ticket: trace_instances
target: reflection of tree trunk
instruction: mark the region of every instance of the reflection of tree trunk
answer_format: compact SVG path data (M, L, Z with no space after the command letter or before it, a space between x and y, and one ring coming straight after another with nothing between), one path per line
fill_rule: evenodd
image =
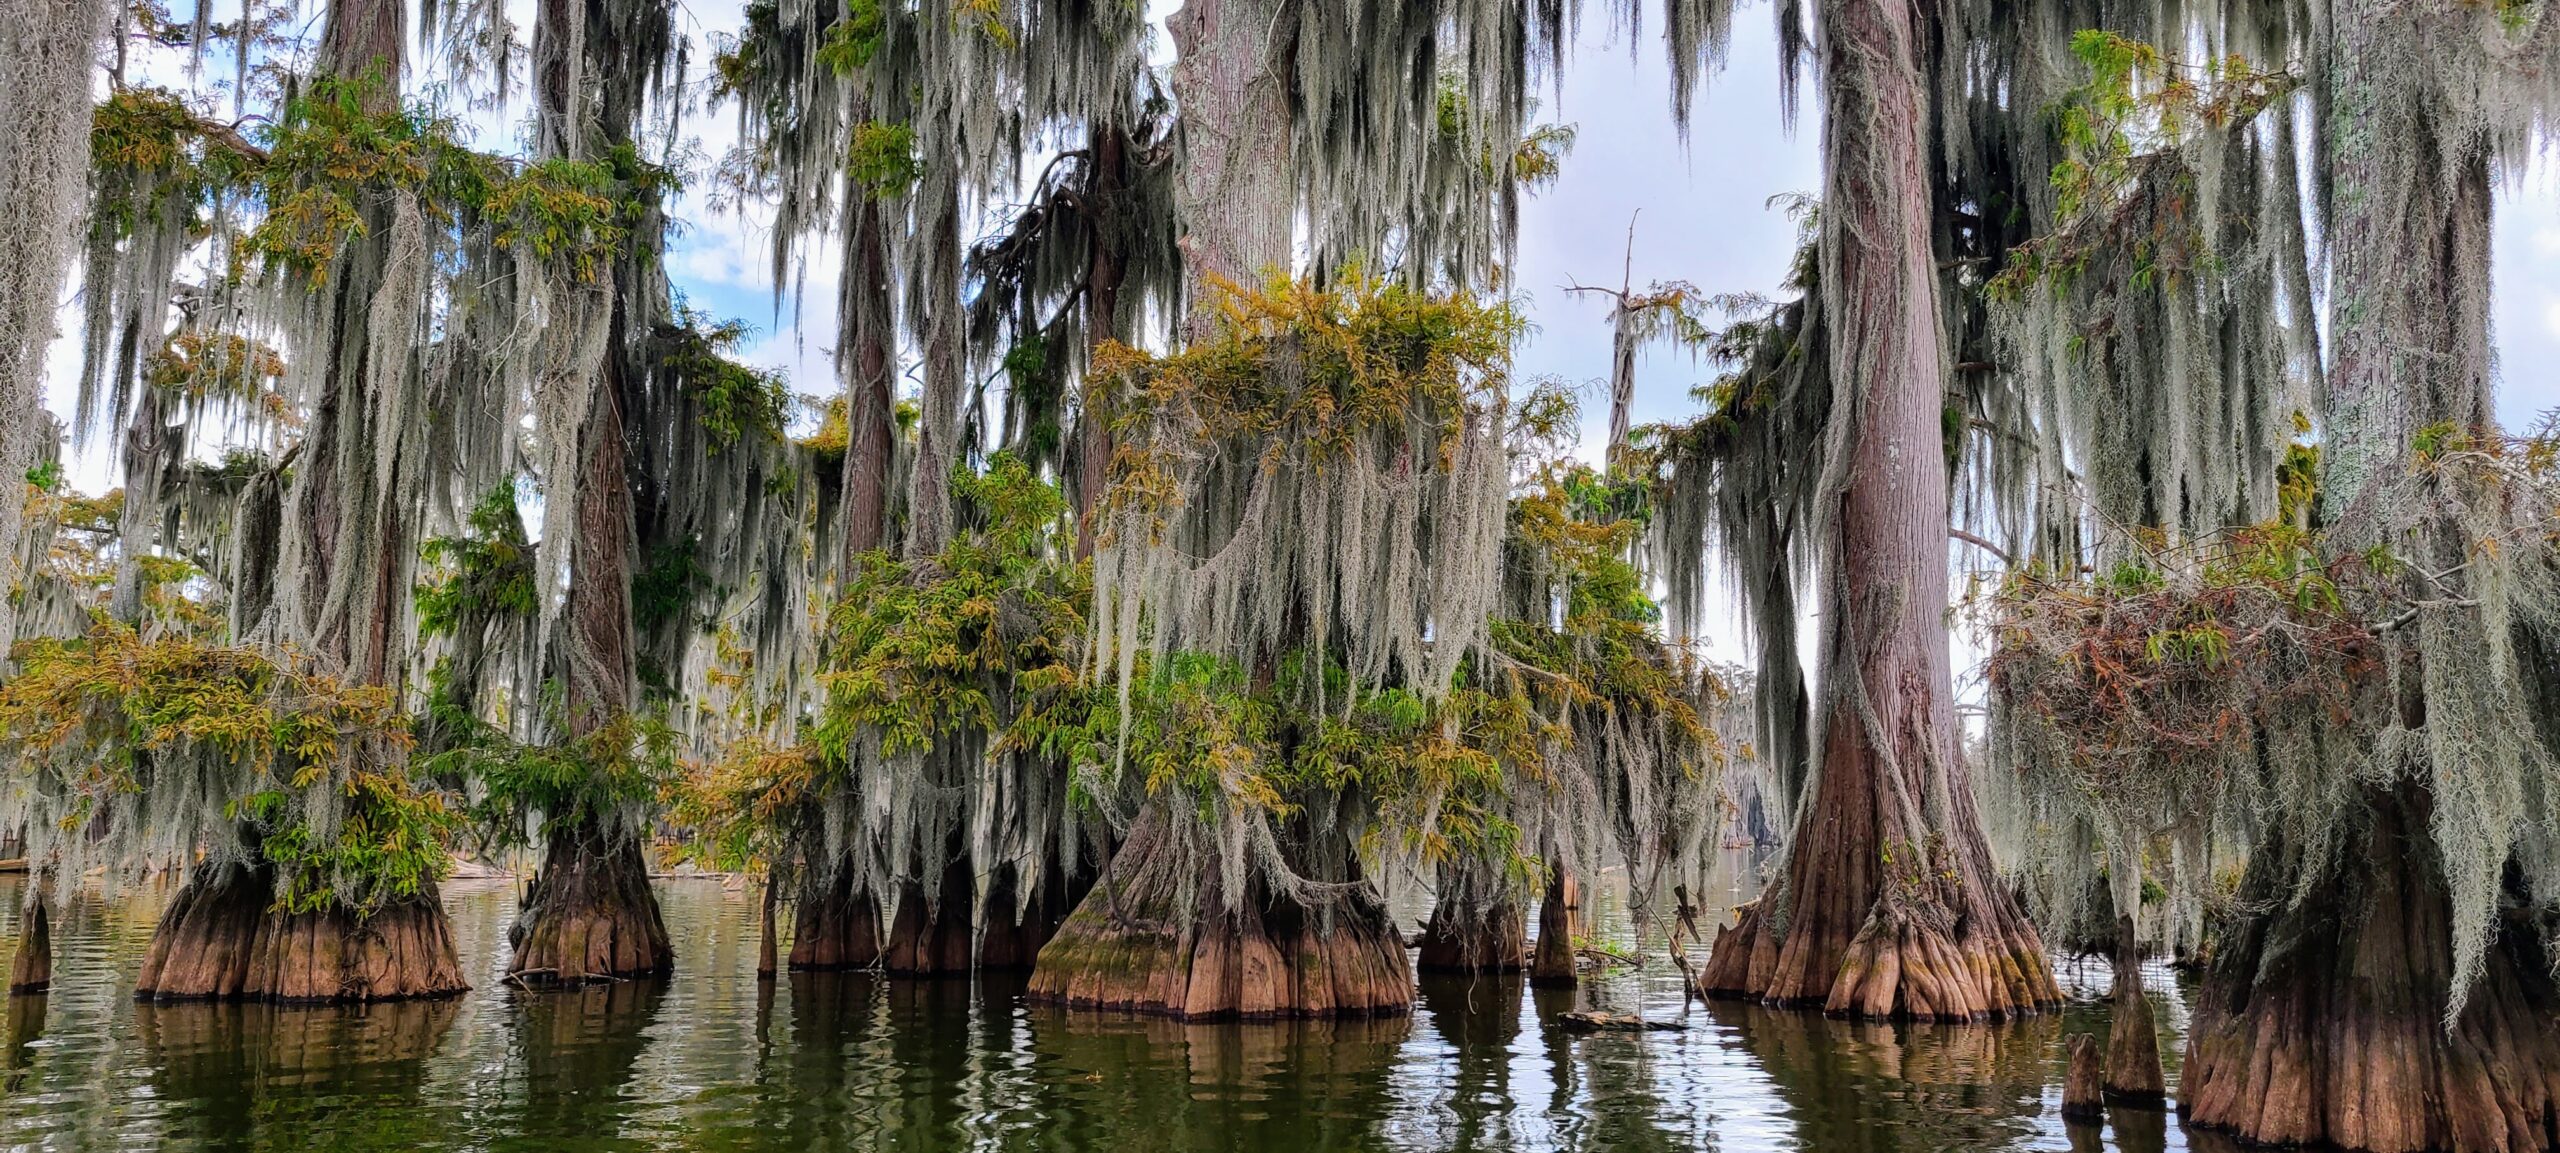
M2426 833L2432 802L2423 788L2405 784L2392 792L2367 791L2371 824L2335 856L2341 864L2297 905L2274 863L2287 857L2279 844L2255 853L2246 898L2274 914L2225 930L2198 997L2183 1076L2182 1104L2188 1120L2270 1143L2331 1143L2375 1151L2545 1149L2560 1128L2560 993L2529 927L2505 925L2460 1019L2448 1031L2443 1024L2452 972L2449 890Z
M1412 981L1402 941L1375 895L1358 891L1324 908L1308 907L1254 884L1237 909L1227 909L1218 872L1201 877L1201 861L1185 850L1158 805L1150 805L1092 889L1040 953L1028 995L1075 1006L1160 1012L1191 1019L1404 1013L1411 1005Z
M463 1008L454 999L361 1005L293 1006L251 1003L138 1003L133 1010L141 1061L157 1098L186 1102L209 1131L189 1130L194 1139L211 1147L326 1148L346 1139L348 1110L341 1093L362 1097L363 1107L433 1123L436 1112L414 1110L429 1078L428 1064ZM422 1147L449 1146L467 1140L462 1132L417 1133L413 1123L402 1127L405 1138Z
M198 865L160 918L143 960L135 995L141 1000L240 999L298 1002L390 1000L447 995L466 991L448 921L432 898L391 905L362 920L334 905L299 914L275 909L274 876L267 868L221 864Z
M508 972L522 981L540 985L663 974L673 969L672 947L654 894L650 889L646 862L638 842L629 836L561 824L551 830L544 862L527 894L521 914L509 934L513 951Z
M1948 490L1941 431L1944 383L1922 129L1928 120L1917 67L1918 29L1908 0L1847 0L1826 6L1818 34L1825 87L1825 188L1820 278L1830 330L1830 378L1855 394L1831 419L1852 421L1832 543L1825 560L1823 725L1814 796L1798 822L1780 889L1748 909L1716 945L1701 983L1708 991L1863 1016L1967 1019L2032 1010L2060 1002L2037 936L2015 903L1998 888L1956 738L1946 624Z
M2049 1062L2062 1033L2060 1014L2039 1014L1996 1024L1948 1024L1914 1021L1847 1020L1717 1000L1706 1006L1713 1019L1734 1031L1780 1097L1794 1109L1799 1145L1807 1149L1980 1149L2011 1145L2021 1124L2042 1116L2053 1072Z
M525 1079L520 1098L509 1101L526 1115L518 1119L492 1119L492 1127L503 1131L564 1134L607 1134L620 1128L637 1061L651 1043L650 1033L666 997L667 982L659 978L586 984L547 995L517 998L513 1032Z

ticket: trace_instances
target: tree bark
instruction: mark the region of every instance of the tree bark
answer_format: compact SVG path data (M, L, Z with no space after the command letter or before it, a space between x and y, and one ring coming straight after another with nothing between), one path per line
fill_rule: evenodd
M636 839L603 831L556 823L550 834L545 859L510 935L509 975L524 985L549 986L664 974L673 968L673 949L649 883L645 858Z
M894 342L892 286L883 212L879 204L857 191L851 210L841 324L847 344L848 448L845 463L845 535L843 559L849 577L854 558L884 546L894 455Z
M2068 1045L2069 1057L2061 1108L2062 1117L2071 1122L2096 1123L2104 1119L2104 1073L2098 1045L2093 1035L2082 1033L2072 1035Z
M2444 1023L2453 969L2448 889L2426 832L2432 802L2424 789L2406 781L2388 792L2366 791L2371 820L2304 900L2293 904L2280 843L2254 853L2243 902L2276 912L2228 926L2199 993L2182 1078L2182 1106L2188 1122L2268 1144L2332 1144L2375 1153L2520 1153L2553 1148L2560 1134L2560 997L2533 926L2512 917L2503 928L2481 980L2451 1030Z
M1182 155L1177 174L1176 209L1184 232L1180 241L1188 277L1184 339L1195 344L1214 335L1219 317L1217 280L1251 288L1267 273L1291 271L1294 215L1292 193L1292 130L1285 79L1288 69L1273 39L1284 35L1277 0L1190 0L1167 21L1177 54L1171 82L1181 110L1179 127Z
M1319 910L1253 886L1236 909L1227 909L1218 875L1200 876L1200 862L1180 848L1158 806L1149 807L1089 893L1040 953L1027 993L1032 999L1078 1007L1164 1014L1188 1020L1402 1014L1410 1009L1414 991L1405 951L1382 903L1356 894Z
M2104 1097L2111 1104L2157 1108L2165 1102L2166 1089L2153 1015L2143 987L2141 950L2132 914L2119 913L2114 961L2111 1018Z
M779 957L776 910L777 902L777 887L769 878L763 892L760 915L757 975L760 982L770 982L776 975Z
M388 907L362 919L335 906L301 914L275 909L274 877L267 868L207 863L196 867L164 912L147 949L137 981L138 1000L234 999L288 1002L365 1002L454 995L466 991L447 917L432 896Z
M1091 143L1093 178L1086 184L1092 232L1085 289L1086 367L1078 426L1077 474L1074 488L1077 522L1076 559L1090 560L1096 544L1097 518L1094 512L1108 484L1108 465L1114 451L1105 401L1107 386L1094 372L1095 354L1118 335L1119 292L1123 274L1119 216L1124 188L1121 169L1126 160L1126 136L1117 123L1098 128Z
M1811 803L1799 816L1783 881L1717 942L1702 983L1711 994L1821 1007L1833 1014L1963 1020L2033 1011L2061 1000L2036 933L2014 901L1998 888L1957 741L1946 625L1948 482L1941 429L1945 390L1923 127L1929 121L1917 65L1919 24L1910 0L1842 0L1825 6L1817 37L1825 89L1825 189L1820 257L1831 379L1844 394L1831 419L1849 421L1846 462L1822 499L1837 501L1824 565L1822 733Z
M900 886L900 896L884 946L881 966L890 973L912 976L962 975L971 970L973 951L972 933L973 879L966 855L955 857L944 866L938 890L930 901L921 882L908 881Z
M1530 983L1533 987L1570 988L1577 986L1575 934L1580 893L1577 880L1560 866L1551 868L1549 883L1539 908L1539 933L1530 968Z
M870 893L855 890L849 879L840 876L816 888L805 886L795 909L794 941L787 962L792 971L826 971L869 968L878 965L884 952L878 903Z
M49 989L52 969L52 955L48 906L39 898L27 910L14 956L7 992L12 995L42 994Z
M1417 949L1417 966L1420 971L1484 974L1518 973L1526 969L1529 950L1524 897L1497 866L1473 860L1463 860L1442 866L1436 903Z

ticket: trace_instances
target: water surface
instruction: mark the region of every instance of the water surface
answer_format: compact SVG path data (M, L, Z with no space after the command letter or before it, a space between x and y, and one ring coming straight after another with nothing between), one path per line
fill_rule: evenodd
M667 880L658 886L681 965L676 977L536 996L499 985L515 892L507 882L451 882L444 893L475 991L452 1001L347 1008L133 1003L132 979L163 893L88 894L55 927L57 982L50 997L11 999L0 1034L0 1149L485 1150L1238 1150L1790 1150L1853 1153L1953 1150L2229 1150L2157 1112L2114 1111L2106 1127L2064 1126L2057 1114L2065 1037L2104 1029L2104 966L2064 964L2062 977L2080 998L2064 1013L1992 1027L1861 1024L1725 1004L1682 1009L1677 973L1663 959L1596 977L1576 994L1526 990L1519 981L1425 979L1412 1017L1379 1021L1193 1025L1025 1005L1017 978L891 980L864 974L791 975L768 985L755 980L757 898L708 880ZM1568 1037L1549 1023L1575 1006L1686 1021L1680 1032ZM15 947L20 878L0 878L0 951ZM2172 990L2154 996L2173 1070L2184 1005ZM1601 908L1604 932L1624 920Z

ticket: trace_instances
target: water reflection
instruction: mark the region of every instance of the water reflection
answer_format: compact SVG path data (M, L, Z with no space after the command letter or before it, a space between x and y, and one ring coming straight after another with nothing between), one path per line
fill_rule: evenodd
M57 921L57 984L51 996L9 1003L0 1038L0 1149L938 1150L1712 1150L1745 1151L2106 1150L2128 1153L2231 1149L2156 1112L2112 1111L2104 1127L2064 1127L2057 1116L2064 1037L2106 1028L2103 1003L2093 999L2056 1016L1992 1027L1857 1024L1728 1004L1685 1006L1668 965L1604 975L1571 992L1529 991L1518 978L1427 976L1409 1019L1186 1025L1154 1018L1076 1014L1023 1002L1020 977L911 981L854 973L753 976L756 897L706 884L666 884L659 890L685 966L675 978L534 995L500 985L514 892L499 884L450 887L446 897L476 990L459 1001L351 1008L132 1003L131 978L161 895L84 896ZM1579 1006L1681 1022L1679 1032L1574 1036L1554 1026L1558 1015ZM2172 1057L2183 1010L2165 977L2159 1011ZM15 894L0 877L0 949L15 947ZM1601 931L1619 931L1603 898Z

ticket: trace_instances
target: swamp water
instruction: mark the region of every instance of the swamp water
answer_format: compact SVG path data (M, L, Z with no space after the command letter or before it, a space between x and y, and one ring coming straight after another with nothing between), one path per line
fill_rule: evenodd
M2063 964L2068 1010L2012 1025L1971 1028L1850 1023L1726 1003L1688 1009L1685 1031L1570 1037L1550 1023L1575 1006L1680 1018L1679 976L1659 950L1642 968L1588 977L1578 994L1527 990L1519 980L1425 978L1412 1016L1380 1021L1191 1025L1026 1006L1018 978L890 980L862 974L786 974L768 986L755 980L758 895L683 879L658 885L680 965L674 978L528 996L499 985L515 891L508 882L450 881L443 890L474 991L456 1000L349 1008L133 1003L130 987L163 892L87 896L54 925L56 984L47 998L11 998L0 1026L0 1149L543 1150L1092 1150L1104 1153L1210 1150L1788 1150L1873 1153L1934 1150L2230 1150L2158 1112L2112 1110L2108 1127L2064 1126L2058 1113L2066 1036L2106 1030L2103 963ZM0 877L0 958L16 945L21 877ZM2173 1084L2182 1001L2154 993ZM1624 917L1596 909L1604 933Z

